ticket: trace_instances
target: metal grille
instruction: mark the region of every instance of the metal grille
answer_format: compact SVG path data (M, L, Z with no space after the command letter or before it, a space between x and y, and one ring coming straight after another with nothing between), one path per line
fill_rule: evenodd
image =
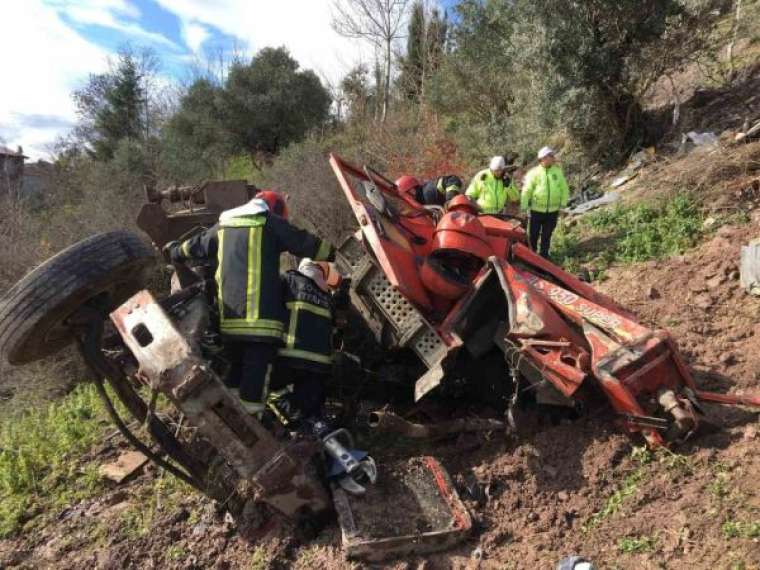
M365 252L362 243L353 236L349 236L340 246L338 249L336 258L341 272L346 276L351 276L361 264L365 256Z
M373 265L370 269L362 288L362 295L370 298L373 304L380 309L396 332L400 345L412 348L428 367L435 365L446 354L446 346L435 331L424 321L419 313L390 283L382 271Z
M393 288L383 273L379 269L375 268L367 285L367 288L370 295L383 311L400 334L402 336L412 327L419 324L420 318L415 308L399 293Z
M436 332L427 326L423 333L415 336L413 348L418 355L429 365L436 362L442 357L445 352L446 348L444 344Z

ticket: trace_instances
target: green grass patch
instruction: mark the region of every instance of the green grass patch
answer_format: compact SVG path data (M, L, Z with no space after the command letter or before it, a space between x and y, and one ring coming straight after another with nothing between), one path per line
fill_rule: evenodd
M569 271L576 271L582 266L594 266L599 273L613 263L632 263L658 259L682 253L696 244L702 235L703 215L697 202L687 195L681 194L667 201L615 207L588 214L582 218L570 229L564 223L559 229L553 244L553 258Z
M651 451L644 447L635 447L631 454L631 459L638 464L636 468L625 476L621 484L615 492L609 496L604 505L599 511L595 512L587 522L582 527L583 532L588 532L597 526L605 519L619 512L622 508L627 498L633 495L638 491L639 485L644 479L646 475L646 465L650 463L654 457Z
M105 424L105 414L94 386L88 384L77 387L63 399L3 420L0 424L0 538L7 537L18 531L23 523L37 513L53 508L58 508L92 495L102 486L95 465L83 465L75 459L102 437Z
M739 538L750 539L760 538L760 520L749 522L733 521L725 521L721 527L723 535L727 539Z
M707 489L715 498L720 499L727 497L730 493L729 483L730 479L730 474L723 472L718 472L713 475L713 480L708 484Z
M637 537L629 537L621 538L618 542L618 548L620 552L629 554L634 553L652 552L656 549L658 541L657 536L641 536Z
M167 560L172 561L179 561L185 559L189 554L187 550L182 546L177 544L173 544L167 548L166 552L166 556Z

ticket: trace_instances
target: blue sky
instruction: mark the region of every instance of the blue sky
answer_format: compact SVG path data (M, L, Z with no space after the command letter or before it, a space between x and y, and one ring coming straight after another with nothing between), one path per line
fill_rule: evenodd
M372 48L338 36L330 27L332 0L16 0L3 4L3 16L0 20L0 46L4 55L4 76L17 79L5 82L0 92L0 139L10 146L23 145L25 152L33 158L46 157L51 141L70 130L76 119L71 92L84 84L89 74L105 71L109 57L126 44L151 47L161 59L161 77L165 85L186 79L191 65L203 61L205 53L218 49L251 55L263 47L284 45L304 67L313 69L325 82L334 84L357 63L372 61ZM456 0L427 0L438 5L451 6Z

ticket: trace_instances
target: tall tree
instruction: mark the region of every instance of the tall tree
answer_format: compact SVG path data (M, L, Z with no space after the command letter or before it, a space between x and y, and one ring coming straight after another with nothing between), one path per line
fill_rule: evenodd
M292 142L302 139L310 129L322 125L328 119L331 97L312 70L299 70L299 65L285 48L276 48L264 48L248 64L236 63L230 69L224 87L218 94L217 103L218 114L223 128L229 135L234 148L249 152L254 159L259 155L272 155Z
M334 10L332 24L334 29L343 36L367 41L382 53L384 70L383 76L382 103L381 119L385 121L389 107L393 49L394 43L403 36L403 26L411 0L333 0Z
M168 121L162 133L162 162L169 177L179 182L200 180L220 171L224 161L230 151L230 143L222 127L217 106L221 88L205 77L196 80L181 98L178 109Z
M450 51L438 61L439 71L429 76L426 98L434 108L462 127L462 135L474 137L467 145L477 149L479 154L487 154L491 146L512 137L506 132L508 119L512 113L513 88L519 75L509 54L512 49L512 40L515 15L513 4L503 1L461 0L455 7L454 25L450 31L446 21L441 22L441 27L446 27L446 37L439 40L442 45L434 50L445 52L447 44L451 46Z
M429 8L422 0L418 0L413 6L408 28L406 53L401 62L401 73L398 81L401 91L408 99L415 100L424 99L426 84L442 63L446 44L448 23L446 17L442 18L437 8Z
M410 99L416 99L420 94L422 90L426 45L426 27L424 6L421 0L417 0L412 7L407 36L406 54L403 60L400 81L402 92Z
M340 88L347 107L347 115L349 119L359 119L367 117L371 107L373 98L373 94L370 88L368 76L368 68L364 65L359 65L353 69L342 79Z
M517 0L519 47L513 54L514 59L533 71L533 85L538 87L538 97L548 106L558 109L561 122L577 142L592 154L598 153L612 159L646 140L646 119L642 102L645 94L663 74L679 68L695 58L711 33L713 21L707 16L711 10L710 1L689 6L680 0L586 0L570 3L563 0L546 0L539 3L528 0ZM601 130L608 137L600 137Z
M150 134L152 127L150 122L149 93L150 81L157 67L157 61L154 54L146 50L137 53L127 47L120 52L115 61L111 62L109 72L90 76L87 84L81 89L74 92L73 96L80 121L77 133L98 160L111 160L120 141L145 141Z
M438 9L433 9L427 24L425 34L425 75L428 76L435 72L440 66L442 62L446 47L448 28L448 22L446 14L442 18Z

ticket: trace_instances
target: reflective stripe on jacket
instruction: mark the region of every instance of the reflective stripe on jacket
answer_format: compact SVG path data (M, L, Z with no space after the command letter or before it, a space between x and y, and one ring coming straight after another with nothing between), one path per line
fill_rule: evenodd
M282 278L285 299L288 312L287 327L284 337L285 346L279 350L278 355L289 365L297 368L323 371L331 366L333 350L332 343L333 321L333 302L330 294L320 289L311 279L296 271L288 271Z
M261 342L280 342L285 328L286 313L280 280L280 254L286 251L298 256L324 261L333 253L330 245L307 232L291 225L285 220L275 215L265 214L230 218L172 248L170 254L173 261L198 260L209 260L215 262L217 291L221 334Z
M490 169L486 169L477 173L473 178L466 192L466 195L476 201L480 208L482 213L489 214L497 214L502 212L507 201L514 202L518 202L520 198L519 193L513 184L505 188L504 181L500 178L496 178Z
M426 181L416 192L416 199L420 204L427 205L438 205L443 206L447 202L457 196L461 191L461 179L454 175L447 175Z
M526 175L523 183L521 199L521 208L524 212L529 210L546 213L555 212L567 206L569 195L569 189L563 173L559 166L553 165L547 169L540 164L529 171Z

